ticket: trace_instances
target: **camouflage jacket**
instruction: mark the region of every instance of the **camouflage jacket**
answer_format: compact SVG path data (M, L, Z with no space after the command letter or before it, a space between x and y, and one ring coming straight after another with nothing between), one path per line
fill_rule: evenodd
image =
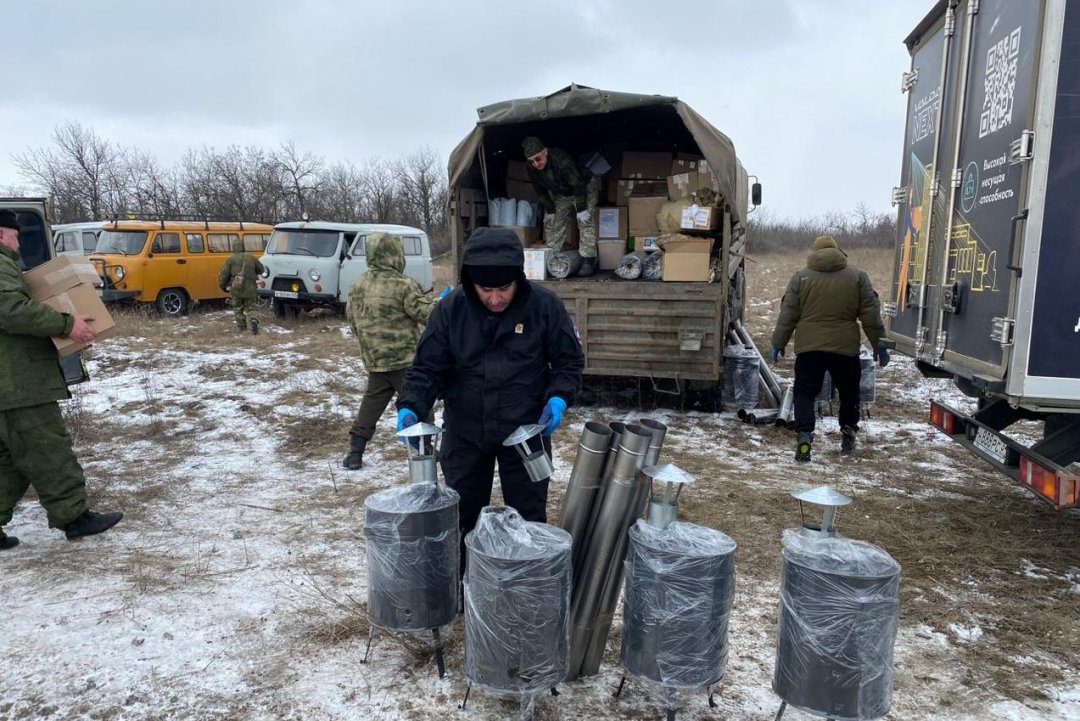
M51 337L69 337L74 324L74 317L31 299L20 269L18 253L0 245L0 411L42 404L70 397L58 362L59 357Z
M559 148L548 148L548 165L541 171L536 169L530 164L528 168L529 177L541 204L547 212L553 212L555 208L554 197L573 197L576 210L585 210L587 206L587 188L590 178L588 173L580 169L570 154Z
M218 283L223 290L231 284L231 294L233 298L255 298L257 294L257 276L264 271L264 267L258 259L244 252L236 252L227 259L219 272Z
M877 349L885 334L880 314L878 297L866 273L847 263L846 256L837 248L824 248L809 253L807 267L793 275L783 297L781 311L771 340L774 348L784 349L793 333L795 337L795 352L823 351L852 356L858 356L860 345L860 324L871 346Z
M350 289L346 311L347 320L359 343L362 358L368 372L389 372L407 368L412 362L420 334L418 326L425 324L438 301L423 292L417 282L403 274L405 260L402 242L395 236L378 233L369 237L366 246L368 271L355 281Z

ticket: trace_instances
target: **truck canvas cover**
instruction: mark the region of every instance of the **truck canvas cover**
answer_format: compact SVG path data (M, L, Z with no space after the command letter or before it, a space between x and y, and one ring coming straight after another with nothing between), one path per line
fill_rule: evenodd
M1034 408L1075 405L1080 396L1080 306L1068 275L1080 259L1075 229L1080 228L1080 204L1075 200L1080 181L1080 48L1061 42L1080 33L1080 4L1057 0L1018 2L1011 0L962 0L957 3L939 2L906 40L913 62L905 80L908 108L901 179L894 278L886 323L901 349L923 361Z

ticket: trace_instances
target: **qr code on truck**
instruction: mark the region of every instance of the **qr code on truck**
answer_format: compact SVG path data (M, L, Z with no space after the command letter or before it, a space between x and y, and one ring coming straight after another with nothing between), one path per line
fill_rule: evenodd
M1012 123L1012 118L1020 44L1021 28L1018 27L1007 36L991 47L987 53L984 81L984 100L980 121L979 138L984 137Z

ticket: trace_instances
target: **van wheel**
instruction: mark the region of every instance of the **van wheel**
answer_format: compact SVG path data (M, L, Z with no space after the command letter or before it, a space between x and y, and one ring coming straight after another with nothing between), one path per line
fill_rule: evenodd
M186 315L188 311L189 301L187 294L183 289L175 288L169 288L160 291L155 304L159 312L166 316L177 317Z
M273 316L278 319L295 319L299 313L299 308L294 304L283 301L276 298L272 300L271 307Z

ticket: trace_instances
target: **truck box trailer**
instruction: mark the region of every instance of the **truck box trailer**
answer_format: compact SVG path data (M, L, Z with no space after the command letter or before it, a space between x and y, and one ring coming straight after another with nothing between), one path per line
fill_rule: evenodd
M889 336L928 376L951 377L963 392L978 399L978 410L969 414L935 401L931 407L931 423L1059 508L1077 505L1080 485L1068 466L1080 458L1080 300L1070 270L1080 263L1080 49L1080 3L1061 0L941 0L906 39L912 62L901 83L908 99L901 181L892 198L899 209L893 286L882 308ZM1043 438L1032 445L1022 444L1003 432L1019 420L1043 421Z
M714 282L623 280L606 271L591 277L538 281L561 297L579 330L586 361L585 374L641 377L681 392L689 381L714 384L721 377L724 341L743 315L745 231L750 198L759 203L760 185L749 188L749 178L728 138L676 97L613 92L572 85L549 96L506 101L479 108L477 125L451 154L449 164L450 230L454 268L458 269L464 244L472 230L488 223L483 206L492 198L512 195L514 187L529 189L514 173L514 164L523 165L522 138L532 135L582 158L592 153L635 152L655 163L667 158L668 168L681 157L697 157L706 160L721 198L717 227L699 235L715 239L712 252L718 271ZM651 177L666 188L665 178Z

